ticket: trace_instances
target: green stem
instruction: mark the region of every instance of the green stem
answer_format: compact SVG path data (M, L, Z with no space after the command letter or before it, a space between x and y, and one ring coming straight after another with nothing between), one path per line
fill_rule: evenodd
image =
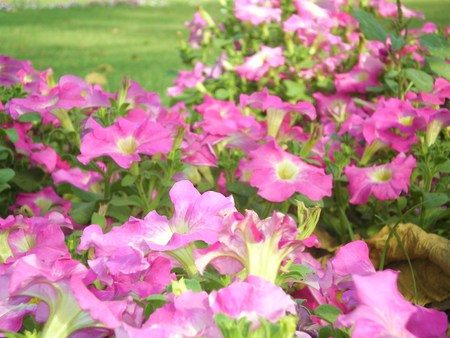
M355 240L354 233L351 225L346 215L344 206L339 206L339 208L338 209L340 222L344 224L349 236L350 240L353 241Z
M137 187L139 195L144 204L144 206L143 211L146 216L152 209L150 209L149 198L150 200L149 196L147 196L143 188L142 180L140 177L138 180Z
M110 198L111 178L115 170L114 169L114 165L110 160L107 165L107 170L105 174L104 175L104 198L105 200L109 200Z

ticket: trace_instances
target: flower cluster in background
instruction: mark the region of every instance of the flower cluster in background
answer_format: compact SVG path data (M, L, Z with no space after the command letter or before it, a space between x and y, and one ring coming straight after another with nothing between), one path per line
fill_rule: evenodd
M450 295L449 289L431 296L417 287L415 270L426 265L425 280L441 277L443 286L449 279L448 262L441 264L440 256L448 258L450 141L448 29L426 24L422 29L408 30L404 19L421 14L380 1L370 1L370 6L356 1L222 1L229 12L222 22L217 22L201 8L189 25L189 41L182 43L182 56L193 68L182 72L168 93L177 97L169 108L163 105L158 96L125 77L119 92L111 93L68 74L55 81L51 69L39 72L28 62L0 55L0 284L0 334L17 333L47 337L107 337L200 337L374 337L379 336L444 337L448 323L446 314L423 305L445 302ZM415 241L428 235L440 250L412 252ZM399 255L408 260L407 270L396 265L384 268L395 260L391 242L396 242ZM393 18L391 30L379 23L377 17ZM406 277L411 279L413 292L402 289ZM404 237L402 230L408 222L410 231ZM381 241L382 250L373 249Z

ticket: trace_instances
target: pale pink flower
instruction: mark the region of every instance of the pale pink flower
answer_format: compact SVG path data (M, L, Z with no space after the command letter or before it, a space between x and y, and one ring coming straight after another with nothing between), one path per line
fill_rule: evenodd
M389 200L398 198L402 192L408 192L411 174L416 165L416 159L411 155L407 156L401 152L391 163L380 165L376 165L366 168L358 168L353 165L345 167L344 171L349 181L350 203L355 204L366 204L372 194L377 200Z
M242 21L250 21L254 25L258 25L262 23L280 22L282 13L279 0L235 0L235 17Z
M355 289L355 294L359 303L355 310L347 314L338 316L335 326L340 327L352 327L352 337L358 338L367 337L400 337L404 338L423 337L445 337L445 333L447 329L447 317L444 313L431 309L425 309L414 305L405 300L397 288L397 281L398 273L391 270L385 270L366 275L353 275L353 281Z
M170 131L164 128L159 124L148 119L137 122L132 122L125 118L118 118L114 124L108 127L104 128L91 117L86 124L85 130L89 132L83 136L78 159L81 163L86 164L96 158L103 156L111 157L121 168L129 168L133 162L139 162L141 159L139 154L152 155L159 153L167 154L171 149L173 142Z
M126 333L126 337L144 338L147 337L158 338L177 337L192 338L196 337L215 338L222 337L219 329L215 323L212 310L209 304L208 295L206 292L194 292L189 290L173 298L171 302L156 310L142 326L141 328L137 328L124 324L124 328L117 331Z
M371 5L375 7L380 15L384 17L392 17L397 18L398 12L397 6L395 3L384 0L371 0ZM412 10L408 8L402 4L401 6L402 12L403 17L408 18L415 18L424 19L425 17L423 13L417 12Z
M258 188L258 194L262 197L272 202L281 202L289 198L296 192L303 194L312 200L319 200L326 196L331 196L332 182L332 176L326 174L323 168L316 167L305 162L300 158L281 149L275 141L271 140L257 149L249 153L249 158L248 162L242 165L242 170L251 172L249 183L252 186Z
M222 313L232 318L238 319L245 318L252 323L252 331L261 325L260 318L267 320L268 322L275 323L288 314L297 314L295 301L278 286L260 277L250 275L243 281L236 281L228 286L217 291L213 291L209 296L212 310L214 314Z
M226 197L219 193L208 191L202 194L188 181L181 181L174 184L169 193L171 199L174 205L174 214L169 221L165 216L160 216L156 211L152 211L144 218L144 222L151 231L146 237L146 242L152 250L161 251L175 250L186 246L195 241L200 240L210 244L214 243L219 238L219 233L223 227L223 218L228 214L235 211L234 201L232 197Z
M18 119L21 115L32 112L37 112L42 115L45 120L50 118L45 116L52 112L56 114L54 110L58 109L69 110L76 107L84 108L88 108L104 106L109 106L109 101L107 95L98 87L89 85L83 80L77 77L70 75L64 75L60 80L57 86L51 88L45 93L33 93L26 98L16 98L9 101L6 107L6 111L10 114L13 119Z
M270 68L274 68L279 67L285 64L285 58L283 55L283 48L279 47L273 48L265 46L262 46L260 51L250 57L246 57L244 64L234 67L235 70L240 76L252 81L258 81L266 75Z
M274 212L272 217L261 220L255 212L247 210L245 217L236 212L225 219L226 226L219 234L218 242L208 248L195 250L195 262L198 269L202 274L206 266L211 263L222 274L235 274L245 268L245 274L259 276L274 283L281 264L290 254L296 250L304 249L306 242L296 239L299 233L295 221L289 216Z
M198 61L192 71L179 71L179 76L174 82L175 86L168 88L167 91L168 96L177 96L181 94L185 89L190 88L202 87L205 80L204 72L205 68L204 64Z

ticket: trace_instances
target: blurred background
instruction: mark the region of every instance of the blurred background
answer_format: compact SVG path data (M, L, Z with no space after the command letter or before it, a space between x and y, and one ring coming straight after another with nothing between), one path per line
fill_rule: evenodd
M107 90L117 90L124 75L129 75L146 89L160 94L165 102L167 100L166 91L176 77L179 70L183 68L179 54L179 32L186 38L188 34L185 23L192 20L197 5L202 5L214 18L221 15L219 0L105 0L101 1L85 0L0 0L0 53L22 60L31 60L35 68L41 70L52 67L56 79L65 74L72 74L85 78L89 81L99 83ZM450 1L440 0L403 0L404 4L414 10L423 12L427 20L449 26ZM423 22L415 21L412 26L421 26Z

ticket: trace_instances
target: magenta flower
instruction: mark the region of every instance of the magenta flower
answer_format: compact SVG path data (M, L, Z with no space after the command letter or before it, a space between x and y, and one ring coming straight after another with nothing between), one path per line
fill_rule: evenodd
M190 33L189 42L192 48L195 49L199 49L203 40L205 31L205 28L208 26L206 21L203 18L200 13L199 11L195 12L194 17L192 21L185 24L186 28L190 28Z
M413 108L409 102L391 98L381 102L379 107L366 122L363 130L363 134L368 144L375 142L381 142L391 146L395 150L399 152L406 152L410 150L411 145L417 143L418 139L416 131L425 129L425 122L417 110Z
M174 82L175 86L167 89L167 96L177 96L181 94L185 89L190 88L196 88L196 87L202 91L204 91L203 83L205 79L203 73L205 69L205 65L201 62L197 62L193 70L191 71L179 71L179 76Z
M60 184L66 182L71 184L81 189L85 190L89 190L89 187L96 182L101 180L101 176L99 173L90 171L84 172L80 168L74 167L76 168L63 169L59 169L53 172L51 176L55 184Z
M358 168L353 165L347 166L344 170L349 181L350 203L355 204L365 204L371 195L380 200L386 200L395 199L399 197L402 191L407 192L409 187L411 174L416 165L416 159L411 155L407 156L401 152L391 163L365 168Z
M25 206L29 208L33 213L33 215L40 216L45 214L51 211L60 211L64 214L67 215L71 207L71 203L63 199L56 193L52 187L49 186L36 193L19 193L14 204L11 206L11 210L13 210Z
M246 57L244 64L234 67L235 70L240 76L252 81L258 81L266 75L270 68L275 68L281 66L285 64L285 58L283 55L283 48L279 47L273 48L265 46L262 46L259 52L250 57Z
M254 25L258 25L262 23L280 22L282 13L279 0L235 0L235 17L242 21L250 21Z
M242 107L249 106L266 112L267 118L267 134L278 140L284 136L282 133L289 134L289 118L291 117L288 113L296 112L313 120L316 118L316 111L314 106L309 102L298 102L294 104L282 101L282 99L277 96L269 94L267 88L265 87L262 92L256 92L248 96L243 93L240 97L240 104ZM292 128L292 131L299 127L297 126Z
M173 141L170 132L157 123L152 122L148 119L137 122L132 122L125 118L118 118L116 122L111 126L104 128L91 117L86 125L88 133L84 135L80 149L81 154L77 157L80 162L87 165L91 160L102 156L106 156L111 157L121 168L129 168L133 162L139 162L140 158L139 154L152 155L159 153L167 153L171 150Z
M221 274L235 274L245 268L245 274L259 276L270 281L275 282L281 263L294 251L305 247L304 242L297 240L298 230L295 221L286 215L274 212L272 217L261 220L255 212L247 211L245 217L237 212L226 218L226 226L219 235L218 242L205 249L198 249L195 253L195 264L201 274L210 262Z
M250 160L242 166L242 170L251 171L250 185L257 188L260 196L272 202L281 202L289 198L296 192L303 194L312 200L319 200L326 196L331 196L332 182L332 176L326 174L323 169L303 162L300 158L281 149L275 141L271 140L256 150L249 153Z
M384 66L379 59L367 54L360 54L359 62L349 73L335 74L335 83L336 91L340 93L366 93L366 88L369 86L377 86L379 83L378 78Z
M0 86L9 87L19 82L18 71L23 68L26 62L17 60L5 55L0 55Z
M338 327L353 327L352 332L352 337L358 338L367 337L445 337L448 322L445 314L432 309L426 309L413 305L404 299L397 288L397 281L398 273L391 270L386 270L363 276L354 274L353 278L356 294L359 304L352 312L339 316L335 324Z
M64 75L60 80L57 86L49 89L46 93L32 93L28 98L16 98L9 101L6 107L6 111L15 119L19 118L21 115L32 112L38 112L44 117L44 121L50 118L46 116L52 111L57 117L58 113L54 111L59 108L65 110L69 110L75 107L86 108L104 106L109 106L109 102L108 98L103 91L96 87L89 85L83 80L77 77L70 75Z
M257 146L257 141L261 140L265 135L265 129L261 123L257 121L254 116L245 116L234 102L216 100L207 96L202 104L194 108L203 115L203 120L196 123L194 126L196 128L200 127L206 133L211 134L212 138L210 142L214 144L219 143L223 146L228 147L237 147L246 150L254 150Z
M252 330L260 326L260 317L268 321L274 323L288 314L296 314L296 304L289 295L288 295L278 286L260 277L249 275L243 282L237 281L218 291L213 291L210 295L210 300L212 311L216 314L220 313L228 315L229 317L238 319L245 318L252 322Z

